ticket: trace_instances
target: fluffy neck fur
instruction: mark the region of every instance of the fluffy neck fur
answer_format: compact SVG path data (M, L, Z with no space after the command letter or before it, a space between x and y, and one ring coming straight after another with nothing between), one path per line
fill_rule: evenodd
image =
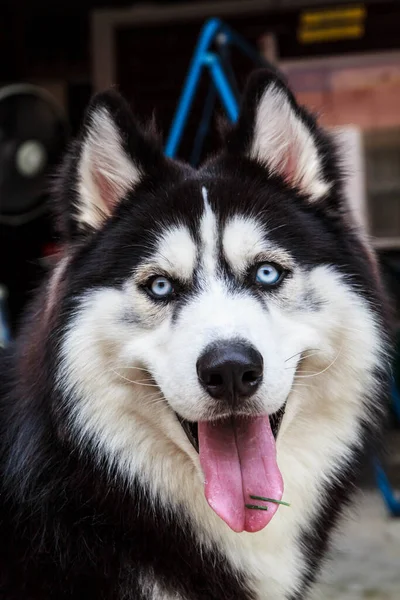
M204 497L202 475L197 457L168 406L150 394L123 382L116 382L94 351L93 337L88 336L70 356L75 357L59 371L59 380L70 381L70 386L58 386L58 397L54 395L49 372L54 366L54 348L49 348L47 336L53 323L51 315L46 323L29 326L29 345L19 356L25 402L29 402L30 418L35 420L36 437L29 440L28 424L20 422L13 434L12 448L19 466L14 471L19 479L21 492L28 492L28 504L36 500L36 510L46 510L59 494L61 482L72 478L83 486L74 488L73 494L100 506L113 518L131 519L139 506L153 523L175 519L185 528L189 519L196 534L198 553L202 546L223 553L234 567L249 574L261 599L268 593L275 599L285 598L301 590L308 567L301 545L302 536L309 534L308 527L324 517L324 528L330 528L329 517L324 503L330 491L325 482L329 479L338 482L347 478L350 462L354 471L354 462L366 439L366 427L373 431L382 408L372 401L381 366L386 361L384 344L378 343L377 325L366 303L348 288L343 296L343 281L332 279L323 268L319 274L321 285L331 287L333 302L337 302L337 322L320 323L331 337L332 359L330 367L313 379L303 379L309 386L293 388L277 440L278 460L285 484L285 499L291 502L291 508L282 507L267 528L258 534L235 534L209 509ZM132 413L126 422L121 411L121 429L113 436L100 434L111 424L99 414L97 421L85 419L84 411L94 393L106 403L112 398L121 407L130 405L132 394L142 394L143 414ZM95 471L99 491L112 484L114 489L107 501L86 485ZM317 355L303 361L303 372L320 371ZM72 425L73 437L60 425L65 420ZM345 501L349 491L340 487L340 500ZM39 479L48 472L47 487L42 487ZM335 298L335 285L342 286L342 295ZM81 369L83 357L91 369ZM69 331L77 330L75 321Z

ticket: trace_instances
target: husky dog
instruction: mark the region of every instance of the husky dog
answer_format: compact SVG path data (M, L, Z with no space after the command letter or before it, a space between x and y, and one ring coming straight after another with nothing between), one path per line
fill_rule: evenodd
M265 70L253 74L245 90L240 120L226 135L221 151L198 169L166 158L153 134L137 125L127 105L114 90L96 96L88 110L82 133L69 152L59 175L56 196L63 254L26 314L17 343L6 352L1 365L0 440L1 493L0 498L0 597L5 600L296 600L305 598L326 551L330 533L350 495L361 457L380 431L389 379L387 317L374 255L346 208L337 151L332 140L294 99L284 82Z

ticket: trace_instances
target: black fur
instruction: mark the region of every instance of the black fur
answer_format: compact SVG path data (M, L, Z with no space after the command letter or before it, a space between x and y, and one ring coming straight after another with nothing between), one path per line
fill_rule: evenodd
M186 600L251 600L256 597L246 573L236 572L217 548L199 550L196 535L183 510L175 512L153 504L139 480L129 492L122 482L93 461L91 444L76 446L68 427L68 398L60 398L54 383L61 337L83 291L106 285L119 286L152 248L164 226L181 221L189 227L195 239L198 234L196 225L202 210L201 185L207 185L210 204L222 222L237 212L264 217L273 239L293 253L305 269L321 264L333 264L365 298L385 330L388 322L381 286L371 258L347 220L342 201L335 148L310 117L290 98L293 108L312 131L321 154L326 178L334 184L328 198L315 206L285 182L245 156L253 125L256 100L272 79L272 74L258 73L249 85L238 126L228 134L224 150L198 170L165 159L156 143L134 123L126 106L114 92L97 96L89 110L82 137L74 143L62 169L57 190L59 224L70 260L58 289L56 307L46 312L47 282L28 311L16 343L0 359L0 597L6 600L80 600L148 600L152 597L143 585L143 577L159 581L165 591L178 592ZM141 166L146 177L116 208L113 215L98 232L80 230L73 215L76 198L76 169L91 113L99 105L107 106L123 136L125 150ZM295 599L304 598L305 590L315 577L331 531L349 495L356 464L352 463L342 477L326 489L328 499L321 509L312 534L306 533L297 541L308 558L308 570L304 575L304 589ZM382 398L366 404L365 446L378 431L368 423L380 413L381 406L372 407L385 399L389 376L384 369L376 374L382 385ZM228 279L232 275L222 259L220 267ZM179 320L179 304L174 318Z

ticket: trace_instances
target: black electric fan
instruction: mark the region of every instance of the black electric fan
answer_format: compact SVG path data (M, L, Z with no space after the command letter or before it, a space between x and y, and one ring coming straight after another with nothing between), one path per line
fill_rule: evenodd
M15 84L0 88L0 223L12 226L17 226L33 220L45 210L45 201L49 186L49 176L59 161L67 141L67 123L62 111L51 95L41 88L26 84Z
M30 296L31 290L36 288L45 271L43 260L54 243L55 236L52 227L48 201L51 177L60 161L68 139L68 130L67 121L61 108L50 94L41 88L26 84L14 84L0 88L0 286L7 290L7 305L11 333L15 332L25 305Z

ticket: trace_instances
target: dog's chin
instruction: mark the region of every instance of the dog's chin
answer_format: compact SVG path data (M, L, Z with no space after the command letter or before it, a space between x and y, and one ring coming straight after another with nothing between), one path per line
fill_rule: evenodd
M199 422L186 420L177 413L175 413L189 441L198 454L199 450L198 423ZM272 431L275 438L276 439L278 435L280 426L286 409L286 401L275 413L269 415L269 419ZM226 419L232 419L239 416L242 417L246 417L262 416L244 411L233 411L219 414L215 414L204 420L211 421L220 421Z

